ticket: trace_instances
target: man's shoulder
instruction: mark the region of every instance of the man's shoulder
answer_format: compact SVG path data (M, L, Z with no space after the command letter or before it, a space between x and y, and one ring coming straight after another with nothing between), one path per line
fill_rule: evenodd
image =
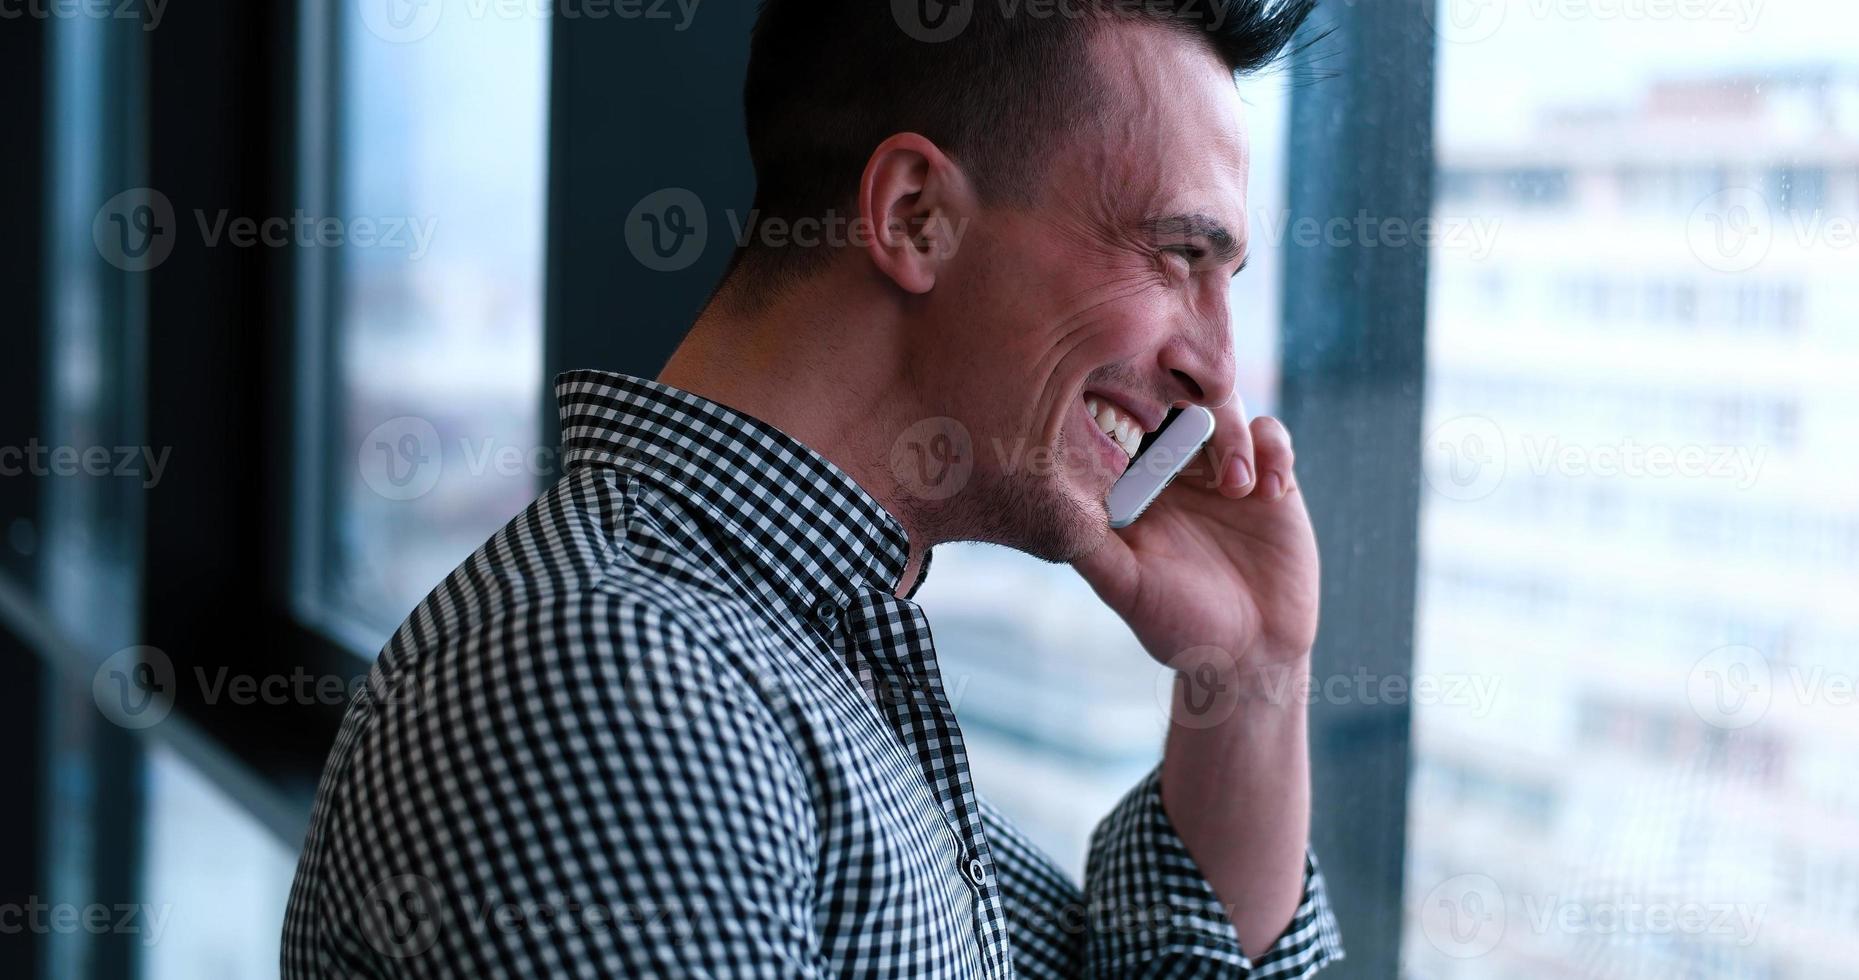
M403 653L391 661L384 653L365 713L356 758L367 764L392 766L406 745L418 742L440 772L466 759L501 758L514 745L537 747L539 754L516 770L543 763L596 736L609 753L663 752L663 738L704 725L725 727L745 740L748 727L767 728L757 741L780 731L765 695L766 650L743 625L752 615L740 600L713 590L683 587L637 569L622 568L500 602L444 634L423 638L409 624L390 645ZM458 781L451 789L466 793L469 781Z
M568 475L508 522L434 588L408 615L381 654L392 669L411 668L443 650L492 644L543 644L567 650L619 642L630 648L678 639L716 641L718 625L741 621L750 611L747 604L727 587L716 557L693 543L682 516L629 484L622 474L593 467Z

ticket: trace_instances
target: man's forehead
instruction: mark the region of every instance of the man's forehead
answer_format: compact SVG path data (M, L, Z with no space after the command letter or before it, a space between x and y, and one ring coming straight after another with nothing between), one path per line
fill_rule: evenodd
M1169 116L1194 123L1211 132L1243 134L1245 115L1233 72L1208 42L1194 33L1135 20L1124 20L1093 33L1088 49L1097 82L1112 94L1111 107L1114 112L1119 105L1140 117L1157 119Z
M1191 36L1173 30L1123 27L1101 31L1093 47L1101 82L1108 88L1105 155L1097 175L1146 200L1144 210L1188 207L1220 214L1231 222L1243 211L1250 161L1250 141L1245 110L1231 72L1211 49Z

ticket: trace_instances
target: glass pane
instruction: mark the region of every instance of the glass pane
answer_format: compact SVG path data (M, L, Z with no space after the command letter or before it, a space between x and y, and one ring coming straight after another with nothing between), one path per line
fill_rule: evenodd
M132 642L127 632L136 619L136 578L145 481L111 477L76 461L90 453L116 454L143 443L139 372L146 270L159 261L159 235L147 242L148 265L129 260L122 248L111 248L112 221L169 207L160 193L140 185L136 117L122 96L139 58L135 34L99 17L53 20L47 258L47 434L44 452L44 568L47 604L60 626L74 639L108 650Z
M277 975L286 900L295 868L296 855L169 748L156 741L147 754L147 816L144 897L133 910L118 911L129 918L144 980L234 980Z
M931 575L917 598L930 615L945 683L961 722L978 788L1063 866L1081 875L1089 836L1102 816L1160 759L1172 675L1166 675L1071 568L1051 565L1005 549L976 544L938 547ZM1273 412L1278 392L1278 297L1287 214L1284 152L1289 80L1281 74L1242 79L1240 89L1250 111L1253 169L1249 190L1250 260L1231 288L1240 390L1250 413Z
M1422 543L1404 957L1410 975L1433 977L1547 976L1822 977L1851 975L1853 914L1859 907L1859 764L1853 680L1859 669L1859 477L1849 445L1856 404L1859 174L1859 11L1842 2L1612 4L1444 3L1439 8L1438 247L1433 255Z
M383 4L342 5L337 197L347 227L335 268L335 467L324 599L333 610L358 620L378 638L394 627L427 591L533 497L547 459L538 454L545 187L548 21L539 15L471 17L461 6L431 4L409 23L375 16Z
M130 95L140 74L144 36L136 22L93 17L63 17L46 23L48 52L45 284L47 292L44 375L46 427L36 465L45 523L26 533L42 559L44 610L64 640L99 661L137 641L143 507L149 470L127 480L81 462L97 451L118 459L121 448L145 445L141 379L146 275L165 255L159 228L174 227L165 197L144 183L140 116ZM124 731L107 726L92 698L88 663L73 662L66 671L47 671L44 687L45 743L43 893L60 908L84 909L127 897L126 870L113 857L106 832L123 799L119 777L135 768L138 746ZM97 976L116 962L95 934L55 927L42 936L44 976ZM35 328L12 312L7 322L8 337ZM36 794L27 786L10 805L27 808ZM16 926L0 943L22 941Z

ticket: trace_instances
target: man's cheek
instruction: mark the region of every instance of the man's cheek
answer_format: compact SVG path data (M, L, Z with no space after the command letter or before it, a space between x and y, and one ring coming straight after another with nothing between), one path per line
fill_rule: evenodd
M1148 353L1157 349L1167 340L1172 323L1179 322L1180 314L1168 297L1155 290L1146 290L1093 308L1078 323L1077 337L1080 350L1096 362L1095 367L1117 364L1128 364L1139 367Z

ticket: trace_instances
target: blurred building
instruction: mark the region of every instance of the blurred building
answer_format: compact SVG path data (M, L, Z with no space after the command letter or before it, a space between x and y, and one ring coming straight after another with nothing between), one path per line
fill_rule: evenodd
M1802 72L1660 80L1624 104L1548 110L1524 140L1440 146L1436 215L1501 220L1490 254L1445 244L1433 255L1417 677L1494 681L1492 698L1415 704L1415 769L1410 792L1406 968L1415 977L1790 977L1849 975L1859 958L1859 793L1849 776L1859 718L1852 692L1859 656L1859 468L1849 437L1859 412L1859 245L1859 75Z

